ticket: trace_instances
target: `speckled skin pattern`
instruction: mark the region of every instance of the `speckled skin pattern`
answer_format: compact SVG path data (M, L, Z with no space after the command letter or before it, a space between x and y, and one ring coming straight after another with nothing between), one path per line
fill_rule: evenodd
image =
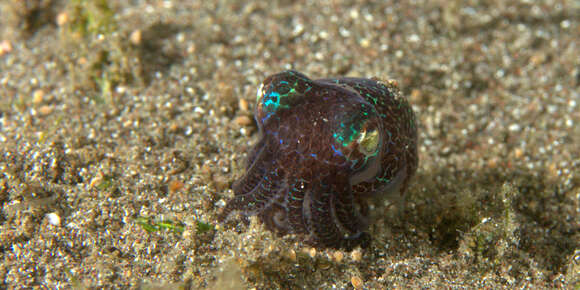
M411 107L393 82L385 83L373 79L345 78L312 80L297 71L285 71L268 77L259 88L255 115L260 131L260 139L248 156L247 173L233 185L235 197L228 202L220 216L220 220L226 220L234 212L239 212L245 216L258 215L261 221L271 230L284 234L296 234L309 244L319 248L340 248L351 249L356 246L367 246L371 236L366 231L369 224L369 201L391 193L403 195L418 163L416 144L417 140L415 117Z

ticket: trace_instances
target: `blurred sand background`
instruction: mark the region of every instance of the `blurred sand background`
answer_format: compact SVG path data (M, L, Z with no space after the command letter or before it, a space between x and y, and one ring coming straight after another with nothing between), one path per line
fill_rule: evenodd
M564 1L225 1L1 0L0 9L0 288L42 287L55 288L197 288L232 289L309 288L370 289L415 287L557 287L573 289L580 286L580 1ZM256 89L265 76L291 67L315 78L336 76L375 77L397 80L404 94L409 97L420 122L420 166L408 192L406 207L398 214L387 212L370 227L374 239L369 249L350 252L311 249L290 236L280 238L265 230L259 223L216 225L217 213L231 195L230 184L242 174L246 153L258 137L253 115Z

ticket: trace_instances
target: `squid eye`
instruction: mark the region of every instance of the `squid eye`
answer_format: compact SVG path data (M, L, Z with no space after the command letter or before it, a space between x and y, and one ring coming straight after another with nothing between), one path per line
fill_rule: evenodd
M359 148L360 152L367 156L376 154L380 141L379 131L376 129L368 131L364 129L360 134L359 138L357 140L358 145L359 143Z

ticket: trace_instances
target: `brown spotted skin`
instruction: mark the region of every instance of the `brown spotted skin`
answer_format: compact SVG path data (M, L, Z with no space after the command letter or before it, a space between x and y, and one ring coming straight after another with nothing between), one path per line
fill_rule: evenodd
M318 248L338 248L351 249L357 246L365 247L370 242L368 202L372 199L394 192L403 195L418 164L417 147L417 135L415 117L411 107L394 84L381 82L373 79L343 78L312 80L297 71L286 71L267 77L259 89L255 117L260 130L260 139L248 156L248 165L245 173L233 186L234 196L226 205L219 218L222 222L237 212L245 216L258 215L260 219L270 230L283 234L295 234L307 243Z

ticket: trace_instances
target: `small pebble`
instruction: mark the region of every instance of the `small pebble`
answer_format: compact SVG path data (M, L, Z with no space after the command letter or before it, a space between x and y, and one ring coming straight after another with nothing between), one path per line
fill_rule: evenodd
M341 251L335 251L332 256L332 257L334 261L339 263L343 260L344 256L344 253Z
M516 148L514 151L514 153L515 157L519 159L519 158L523 157L524 153L524 151L520 148Z
M557 177L559 175L559 171L557 165L554 163L550 163L548 166L548 170L549 174L553 177Z
M247 126L251 124L252 124L252 119L250 117L246 116L239 116L235 118L234 121L237 125L243 126Z
M137 29L130 34L129 39L132 44L138 46L136 45L140 45L142 41L142 31L138 29Z
M180 127L177 123L173 123L169 125L169 132L173 133L177 133L179 132L181 128Z
M51 106L47 105L43 106L41 106L38 110L38 111L40 114L45 116L51 114L54 110L55 109Z
M238 106L240 110L245 112L249 111L249 104L247 100L242 98L240 100L239 98Z
M77 61L78 65L82 65L80 66L87 64L88 61L87 58L83 57L80 57Z
M122 125L124 128L128 128L132 126L133 122L133 120L129 119L125 120L122 124Z
M361 278L357 276L353 276L351 279L351 283L355 289L362 289L363 287L363 282Z
M358 249L355 250L351 252L351 256L352 260L357 262L362 260L362 252Z
M33 100L32 100L34 104L38 104L43 102L44 98L44 91L42 89L38 89L33 92Z
M69 16L67 12L62 12L58 14L56 18L56 22L58 26L62 26L69 22Z
M195 53L196 49L196 48L195 44L191 44L191 45L187 47L187 53L191 54Z
M487 164L489 168L496 168L498 164L498 159L496 158L490 158L492 159L488 160L488 164Z
M305 247L307 248L302 248L302 252L308 255L312 258L314 258L315 257L317 252L315 248L311 247Z
M171 182L170 180L168 187L169 191L171 194L175 193L179 191L184 188L184 183L178 180L172 180Z
M103 175L100 173L91 179L91 180L89 184L90 187L93 188L95 187L103 181Z
M288 255L287 253L289 259L294 262L297 260L297 256L295 250L291 249L290 251L289 249Z
M510 131L515 132L520 131L521 128L519 124L513 123L515 124L511 124L508 128Z
M0 42L0 56L1 56L12 51L12 47L11 43L8 40L4 40Z
M414 103L419 103L421 100L422 94L421 90L417 89L413 89L410 94L410 100Z
M317 250L314 248L310 248L309 252L307 253L309 254L311 258L315 258L317 253Z
M536 53L530 57L530 63L532 63L534 65L539 65L543 63L546 59L546 54L544 53Z
M199 107L195 107L193 111L195 112L193 113L205 114L206 112L203 108Z
M361 39L359 43L360 43L361 47L366 48L368 48L369 47L371 43L369 39L365 38L364 38L362 39Z
M50 213L45 216L47 217L49 224L50 224L54 226L59 226L61 221L61 219L59 215L55 213Z

